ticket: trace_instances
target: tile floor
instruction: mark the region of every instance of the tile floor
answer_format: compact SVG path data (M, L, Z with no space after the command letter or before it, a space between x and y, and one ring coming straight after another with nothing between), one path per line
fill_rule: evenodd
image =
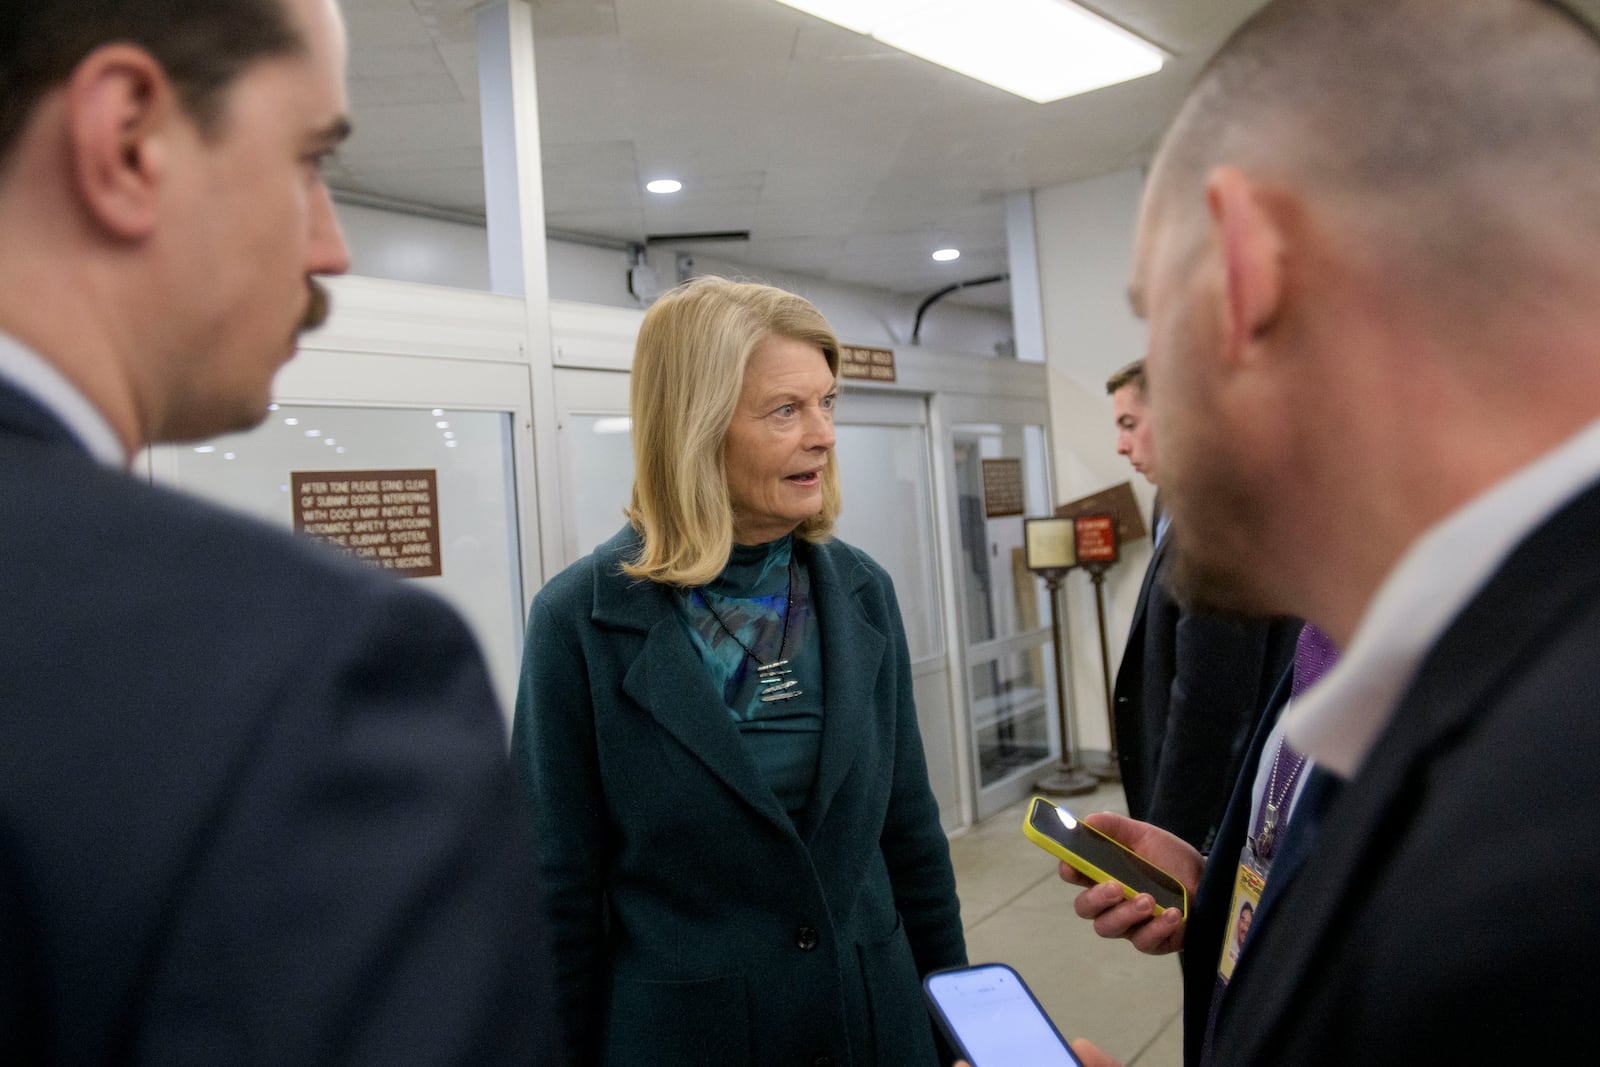
M973 962L1005 962L1021 974L1066 1037L1087 1037L1130 1067L1178 1067L1181 1063L1181 984L1177 956L1149 957L1123 942L1102 940L1072 911L1071 900L1077 889L1059 880L1056 861L1022 835L1023 804L983 821L950 841L970 957ZM1120 784L1112 783L1094 793L1065 800L1075 811L1126 810Z

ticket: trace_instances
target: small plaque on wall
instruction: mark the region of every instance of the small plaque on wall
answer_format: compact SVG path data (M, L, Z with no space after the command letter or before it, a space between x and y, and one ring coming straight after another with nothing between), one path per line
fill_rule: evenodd
M867 380L890 383L896 381L895 353L892 349L840 345L840 378Z
M1015 516L1024 514L1025 508L1022 460L1012 458L982 459L985 517L989 518Z
M429 577L442 575L438 510L437 474L436 470L291 472L294 528L404 577Z

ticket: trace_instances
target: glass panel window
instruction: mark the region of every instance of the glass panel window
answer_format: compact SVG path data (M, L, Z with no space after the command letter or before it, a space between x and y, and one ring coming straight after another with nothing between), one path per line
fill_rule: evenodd
M615 534L626 520L623 511L629 502L634 475L630 418L621 415L567 414L561 440L570 535L576 542L568 546L570 559L575 560L588 553Z
M1047 641L1038 646L976 663L970 669L970 695L981 788L990 786L1021 770L1032 768L1051 756L1049 724L1053 706L1053 645Z
M841 538L867 552L892 575L913 661L937 655L942 648L937 568L933 530L934 520L926 432L922 426L839 425L835 429L844 508L836 529Z
M953 441L961 541L958 566L965 589L968 644L975 645L1049 626L1049 607L1040 581L1025 566L1023 518L1050 515L1042 427L1032 425L970 424L953 427ZM1024 515L986 516L983 460L1014 459L1021 465Z
M440 575L409 579L449 600L467 619L485 653L504 707L509 709L515 694L524 626L511 419L509 412L278 404L259 427L192 446L170 446L172 480L180 488L277 525L293 527L292 472L432 470L436 473Z

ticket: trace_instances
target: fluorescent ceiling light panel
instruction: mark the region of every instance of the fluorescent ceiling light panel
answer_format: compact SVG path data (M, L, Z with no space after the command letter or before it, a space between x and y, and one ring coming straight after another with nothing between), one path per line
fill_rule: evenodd
M862 34L872 34L877 26L896 18L930 6L928 0L779 0L779 2Z
M1166 56L1151 44L1095 14L1065 0L779 0L785 3L977 80L1042 104L1158 72Z

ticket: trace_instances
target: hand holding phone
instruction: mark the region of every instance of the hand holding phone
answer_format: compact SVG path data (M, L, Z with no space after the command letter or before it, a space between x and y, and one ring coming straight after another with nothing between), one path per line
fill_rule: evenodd
M1186 916L1187 890L1176 877L1133 852L1118 842L1077 819L1072 813L1042 797L1034 797L1029 805L1024 824L1024 834L1037 845L1096 882L1114 880L1123 886L1126 897L1131 899L1141 893L1149 894L1154 900L1157 914L1171 908Z
M935 972L924 979L924 990L934 1017L959 1055L974 1067L1083 1067L1032 993L1015 970L1004 964L990 963Z

